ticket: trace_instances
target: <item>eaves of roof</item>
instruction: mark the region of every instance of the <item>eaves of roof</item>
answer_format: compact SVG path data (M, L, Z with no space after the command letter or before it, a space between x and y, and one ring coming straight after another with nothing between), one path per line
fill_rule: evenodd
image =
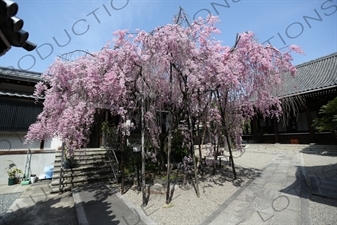
M41 75L41 73L22 70L10 68L0 67L0 78L3 78L7 79L24 81L31 82L36 82L36 83L42 80Z
M296 66L297 70L295 77L293 77L289 74L286 74L284 81L282 85L282 89L280 97L286 97L314 92L331 88L337 87L337 52L332 54L331 54Z
M4 96L15 97L22 98L35 99L35 96L34 95L30 95L17 93L6 92L0 91L0 96ZM45 98L39 98L38 99L42 100Z

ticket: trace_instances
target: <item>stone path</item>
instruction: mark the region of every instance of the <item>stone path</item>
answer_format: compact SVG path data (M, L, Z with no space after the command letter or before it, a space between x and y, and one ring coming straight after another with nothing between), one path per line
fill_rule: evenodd
M296 151L285 151L280 153L265 167L260 176L250 182L246 188L238 191L229 199L216 211L202 222L201 225L212 224L263 224L311 224L311 219L307 212L309 212L308 187L305 183L303 167L303 161L301 160L300 153Z

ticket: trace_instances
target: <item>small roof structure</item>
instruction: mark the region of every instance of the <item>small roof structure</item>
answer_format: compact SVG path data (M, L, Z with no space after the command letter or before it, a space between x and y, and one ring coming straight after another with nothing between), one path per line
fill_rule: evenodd
M34 91L34 85L40 81L42 81L41 73L22 70L11 68L0 67L0 82L8 83L8 85L12 85L12 88L8 89L8 88L3 89L2 90L0 86L0 96L17 98L26 99L34 99L36 98L32 95ZM25 88L25 86L30 87L29 89ZM4 87L8 86L6 84Z
M39 102L35 103L34 89L34 85L38 82L42 80L41 73L27 71L10 68L0 67L0 116L0 132L27 131L30 124L34 123L38 114L42 112L43 107L42 103L43 99L41 97Z
M15 80L19 81L34 82L36 83L42 80L41 75L41 73L28 71L22 70L6 67L0 67L0 78Z

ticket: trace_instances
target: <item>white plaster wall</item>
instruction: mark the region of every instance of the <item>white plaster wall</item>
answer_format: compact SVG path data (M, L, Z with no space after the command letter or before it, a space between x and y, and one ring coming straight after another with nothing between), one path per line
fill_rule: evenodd
M12 149L14 150L17 149L29 149L27 148L34 149L40 149L40 142L36 141L31 144L24 144L26 132L0 132L0 151L8 151ZM62 144L58 138L52 138L54 139L45 140L44 145L44 149L56 149L60 146L62 145Z
M26 132L0 132L0 150L8 150L6 151L13 149L29 149L27 148L35 149L39 149L40 147L40 142L36 141L31 144L24 144Z
M7 154L5 155L0 155L0 184L7 184L8 182L8 176L6 172L6 167L8 167L10 163L14 163L17 167L23 171L23 173L25 172L26 158L26 154L15 154L11 155ZM37 176L44 173L44 168L48 166L54 165L55 157L55 152L52 152L48 153L42 153L32 154L31 157L31 166L30 173L37 174Z
M56 149L56 150L60 147L62 147L62 143L59 138L55 137L51 140L49 140L50 144L51 145L49 145L51 149Z

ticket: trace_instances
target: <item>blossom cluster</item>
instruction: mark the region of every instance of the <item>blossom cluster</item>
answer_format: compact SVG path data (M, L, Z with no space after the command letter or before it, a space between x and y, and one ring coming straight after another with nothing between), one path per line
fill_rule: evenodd
M35 97L44 97L44 108L36 123L32 124L26 137L26 141L39 140L57 136L74 150L87 144L96 111L101 108L109 110L112 115L118 115L121 119L120 128L130 116L139 124L139 117L143 116L146 130L154 146L158 146L158 137L163 131L161 117L164 111L170 114L170 129L177 129L179 122L188 115L196 122L202 121L209 128L221 134L226 133L231 136L237 146L240 146L242 121L259 113L265 117L278 116L282 114L281 102L278 97L284 75L288 73L295 74L296 70L292 63L291 51L301 53L300 47L292 46L286 51L282 52L272 46L259 44L254 37L253 31L240 34L234 47L225 46L213 36L221 31L215 26L219 21L217 17L211 16L204 20L200 18L189 26L170 24L156 28L151 32L139 31L134 35L130 35L127 30L114 31L114 39L100 51L92 53L69 62L56 60L43 75L43 81L36 85ZM141 108L145 110L141 116ZM130 129L123 127L124 131Z

